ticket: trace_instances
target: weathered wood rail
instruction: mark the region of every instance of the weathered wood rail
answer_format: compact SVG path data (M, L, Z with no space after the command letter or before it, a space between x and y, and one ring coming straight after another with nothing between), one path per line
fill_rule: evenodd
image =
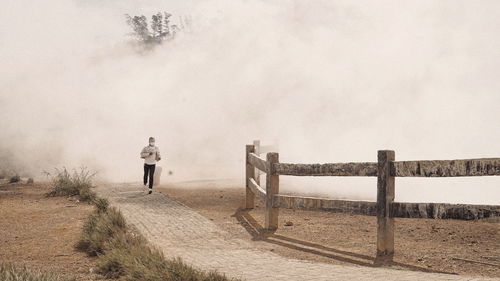
M422 161L403 161L393 162L391 166L391 175L398 177L459 177L482 176L500 176L500 158L485 158L483 159L472 159L450 160Z
M246 145L246 208L254 208L255 195L266 204L265 228L269 230L274 230L278 228L278 222L279 208L289 208L313 210L326 210L364 214L377 216L377 258L391 261L394 254L394 217L464 218L480 218L492 216L500 216L500 206L429 203L412 203L394 202L395 194L395 177L458 177L481 176L500 176L500 158L448 160L395 161L395 152L388 150L378 151L378 162L352 163L296 164L279 162L279 154L273 151L272 147L268 146L264 148L260 146L260 141L254 141L253 145ZM338 176L361 177L377 177L377 202L324 199L309 197L291 196L279 194L279 175L294 176ZM265 189L261 187L259 175L260 171L266 173ZM267 153L265 160L259 156L263 153Z
M279 175L300 176L377 176L377 163L340 163L318 164L296 164L282 163L278 163L274 165L276 171Z

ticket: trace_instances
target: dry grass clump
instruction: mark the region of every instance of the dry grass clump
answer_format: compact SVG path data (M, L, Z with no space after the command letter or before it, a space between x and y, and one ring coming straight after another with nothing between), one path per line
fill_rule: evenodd
M80 240L77 245L77 248L86 252L91 255L103 254L107 243L114 237L121 233L126 233L127 229L125 220L120 212L115 208L107 208L103 211L98 211L90 215L84 223L82 235Z
M54 175L47 172L45 173L50 177L52 177L53 189L52 191L48 193L48 196L79 196L81 201L92 201L96 199L96 194L91 190L92 186L92 179L95 175L95 173L90 172L87 168L83 167L78 170L74 170L72 174L65 168L61 169L57 169Z
M120 247L114 247L108 251L99 261L98 272L109 278L117 278L123 276L127 280L136 281L134 280L163 281L223 281L232 280L214 271L207 272L196 269L186 264L179 258L171 260L166 259L161 251L147 246L143 238L126 235L116 239L120 241L115 243Z
M29 270L25 267L21 268L15 268L14 266L5 264L0 264L0 280L5 281L73 281L76 279L71 279L59 276L55 274Z
M98 202L103 199L98 199L93 201L96 206L96 211L88 217L84 224L82 236L77 247L91 255L98 255L98 267L97 272L108 278L135 281L224 281L233 280L215 272L207 272L195 269L185 264L179 259L170 260L166 259L161 251L150 247L144 237L135 229L127 225L121 212L115 208L109 207L107 201Z
M108 210L109 206L109 202L108 200L104 198L100 198L96 196L92 202L96 208L97 213L104 213Z

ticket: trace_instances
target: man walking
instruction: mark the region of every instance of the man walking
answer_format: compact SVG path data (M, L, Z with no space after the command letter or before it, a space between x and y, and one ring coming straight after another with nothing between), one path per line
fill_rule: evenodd
M161 160L159 148L155 146L155 140L152 136L149 139L149 145L143 148L140 154L143 159L145 160L144 165L144 174L143 181L145 188L148 181L148 175L149 177L149 194L152 193L154 174L156 166L156 162Z

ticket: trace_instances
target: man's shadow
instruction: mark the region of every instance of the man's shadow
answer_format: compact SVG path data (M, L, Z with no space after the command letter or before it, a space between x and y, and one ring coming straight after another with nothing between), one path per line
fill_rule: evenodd
M337 249L311 242L276 234L272 231L267 230L252 217L249 213L250 210L242 208L238 208L232 216L236 218L240 225L242 225L251 236L253 241L260 241L288 248L294 250L333 259L339 261L357 265L370 267L391 266L408 270L436 273L444 273L451 274L448 272L438 271L412 265L404 264L385 259L386 260L378 259L375 257Z

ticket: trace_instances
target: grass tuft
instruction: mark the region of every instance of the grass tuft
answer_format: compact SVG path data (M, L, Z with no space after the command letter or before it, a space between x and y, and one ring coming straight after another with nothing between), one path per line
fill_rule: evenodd
M50 273L45 273L38 271L29 270L25 267L17 268L11 265L5 264L0 264L0 280L5 281L74 281L75 279L66 278L59 275L54 274Z
M104 212L95 212L88 217L84 224L81 238L77 245L77 248L88 253L90 255L94 255L103 254L107 243L114 237L120 233L124 233L127 231L125 220L120 212L116 208L110 207Z
M96 194L91 190L92 186L92 179L95 175L95 173L90 172L87 168L83 167L78 170L74 170L72 174L65 168L61 169L57 169L53 177L50 173L46 172L47 175L52 177L53 190L46 195L50 196L79 196L81 201L89 201L91 202L97 198Z
M100 213L106 213L109 207L109 202L108 200L104 198L100 198L96 196L92 201L92 202L96 208L97 212Z

